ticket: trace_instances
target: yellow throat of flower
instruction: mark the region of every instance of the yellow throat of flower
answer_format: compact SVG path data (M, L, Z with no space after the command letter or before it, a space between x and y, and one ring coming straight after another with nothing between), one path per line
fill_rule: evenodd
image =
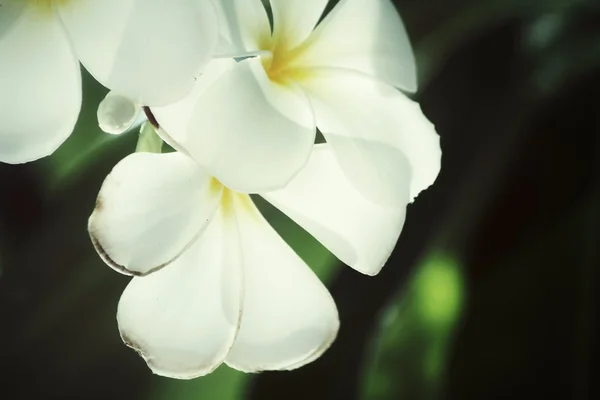
M51 13L53 8L54 7L63 6L74 0L24 0L26 3L42 12L47 13Z
M248 211L252 214L254 211L253 202L248 194L239 193L230 189L223 185L220 181L213 177L209 183L211 194L220 196L220 206L224 216L227 217L231 217L235 215L235 209Z
M270 80L274 82L284 84L291 81L297 81L303 79L307 73L306 69L302 68L300 61L302 55L309 45L307 41L291 49L285 41L270 37L264 40L261 49L267 54L261 57L263 66Z

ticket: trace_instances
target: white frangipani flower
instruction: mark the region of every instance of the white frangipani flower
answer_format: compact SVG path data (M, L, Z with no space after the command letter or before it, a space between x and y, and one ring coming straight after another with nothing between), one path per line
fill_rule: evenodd
M176 378L191 378L207 374L223 362L241 371L281 370L297 368L318 358L334 340L339 324L336 307L329 293L310 269L269 225L248 196L228 189L208 174L207 170L185 155L176 152L164 154L135 153L122 160L107 177L99 194L96 208L89 220L89 232L96 249L108 265L123 273L135 276L124 291L118 306L117 319L123 341L138 351L155 373ZM337 163L330 144L316 145L306 166L286 188L261 195L308 231L341 260L362 273L372 275L377 273L390 255L404 222L405 210L401 207L384 207L365 200L348 181ZM403 196L406 202L409 195L407 189Z
M80 62L99 82L121 95L145 105L164 105L182 98L191 90L195 77L210 58L217 42L218 31L215 6L208 0L0 0L0 162L19 163L35 160L52 153L71 133L77 120L82 101Z
M219 12L228 30L220 33L229 38L232 53L255 53L259 56L239 61L217 59L212 61L199 78L193 92L181 101L165 107L152 107L152 111L171 142L202 164L225 185L239 191L254 193L284 187L306 163L313 145L317 126L322 131L345 175L362 194L377 203L399 205L408 185L411 200L434 182L439 171L441 154L438 134L416 104L397 89L415 91L417 86L414 57L403 23L390 0L342 0L315 28L328 0L270 0L273 13L273 30L260 0L224 0L219 3Z

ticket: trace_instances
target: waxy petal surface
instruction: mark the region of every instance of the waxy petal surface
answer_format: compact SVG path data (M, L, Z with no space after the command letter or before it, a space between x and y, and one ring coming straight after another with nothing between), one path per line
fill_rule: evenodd
M319 20L329 0L270 0L273 13L274 29L274 39L285 44L288 49L292 49L308 38Z
M110 89L140 104L153 106L168 104L183 97L191 90L195 78L212 56L218 37L217 15L212 2L207 0L103 0L99 1L74 1L58 8L60 15L67 29L80 61L98 81Z
M319 25L310 38L310 43L297 63L305 67L333 67L344 68L364 73L409 92L415 92L418 87L415 60L411 44L403 23L392 2L388 0L341 0Z
M71 134L77 121L81 106L81 82L80 67L63 29L59 23L49 15L33 7L24 8L18 4L8 3L2 5L0 38L0 161L8 163L22 163L32 161L53 153Z
M234 345L226 359L228 365L239 370L250 372L256 372L264 370L281 370L297 368L313 360L323 353L335 339L339 326L338 314L335 304L328 291L310 269L294 252L265 220L248 198L245 202L236 206L239 225L244 267L244 303L240 329Z
M219 186L212 183L212 178L192 160L179 153L158 154L148 153L134 153L119 162L105 180L100 191L95 209L89 220L89 233L99 254L109 266L122 273L132 275L145 275L157 270L174 261L198 236L210 220L218 205L220 190Z
M117 317L120 332L124 342L139 352L156 374L174 378L189 379L208 374L220 365L233 344L238 330L241 311L243 271L241 267L241 252L234 221L229 220L221 213L217 213L201 238L177 260L167 267L146 277L133 278L123 293L119 303Z
M395 181L383 182L384 187L390 184L390 189L399 185L410 185L410 196L411 200L434 182L440 170L441 162L441 152L438 135L432 123L425 117L418 104L393 87L364 75L341 69L316 69L303 84L303 88L309 97L317 119L317 124L340 157L346 159L348 167L357 168L357 174L363 166L374 169L381 179L385 179L384 174ZM388 146L368 145L362 146L363 141L379 142ZM381 159L375 154L379 149L389 154ZM377 176L369 177L365 174L365 180L376 180ZM407 166L409 170L405 172L400 171ZM346 152L343 156L339 151ZM392 155L393 150L397 155Z
M284 189L261 195L268 201L287 215L312 235L343 262L360 272L369 275L376 275L386 262L393 249L404 224L406 207L385 207L366 200L352 185L345 176L335 157L333 150L329 144L316 145L307 166ZM403 198L408 202L408 192Z
M268 79L259 59L253 58L229 65L229 69L223 68L209 68L198 80L197 87L191 96L171 106L153 110L158 121L172 140L197 161L206 166L213 175L226 186L238 192L257 193L284 187L305 164L313 145L316 132L314 116L308 100L300 90L276 84Z

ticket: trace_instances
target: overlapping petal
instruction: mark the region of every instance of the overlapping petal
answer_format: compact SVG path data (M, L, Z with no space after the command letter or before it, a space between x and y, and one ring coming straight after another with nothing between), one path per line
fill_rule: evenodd
M328 348L336 336L339 324L336 306L328 291L310 269L293 251L264 219L248 198L245 203L236 205L244 263L245 288L243 312L240 329L234 345L226 359L226 363L234 368L248 372L289 369L297 368L314 359Z
M73 54L65 33L58 22L40 13L34 8L23 9L11 3L2 5L2 28L0 28L0 122L0 162L21 163L35 160L50 154L60 146L71 134L76 123L81 106L81 81L79 64Z
M245 49L241 35L235 9L235 0L211 0L215 8L219 29L218 41L215 50L215 56L220 57L226 55L235 54L241 50L244 51Z
M317 24L329 0L270 0L273 13L274 28L273 33L275 40L284 42L289 49L292 49L307 39Z
M365 73L406 91L413 92L417 90L417 80L415 60L408 36L403 23L391 0L341 0L317 27L310 38L310 46L307 46L297 64L307 67L334 67L345 68Z
M258 192L276 189L285 186L305 164L312 148L316 131L314 115L308 101L299 90L275 84L269 80L258 58L252 58L233 64L224 73L215 68L207 71L199 79L197 91L190 97L175 105L153 110L158 121L172 140L199 162L206 166L214 176L226 186L240 192Z
M340 69L319 69L313 71L310 78L303 82L303 87L310 98L312 106L316 114L317 124L328 140L338 152L341 162L347 158L346 166L356 168L358 174L363 168L371 168L383 179L387 178L381 174L388 175L393 180L381 183L391 188L409 184L411 200L434 182L440 170L441 154L439 139L434 127L423 114L418 104L391 86L362 74ZM376 154L378 150L389 153L394 151L399 154L381 158ZM377 141L389 146L365 145L363 141ZM404 167L407 160L410 171L400 171Z
M191 90L195 77L209 60L216 46L218 32L216 11L210 0L104 0L100 1L75 1L59 8L60 15L70 35L72 43L81 62L99 82L116 92L144 105L164 105L180 99Z
M402 206L394 207L384 207L366 200L351 184L345 176L335 157L330 144L321 144L316 146L306 167L284 189L261 195L305 229L343 262L362 273L369 275L376 275L386 262L394 247L404 223L406 208ZM408 187L404 184L404 202L408 203Z
M328 133L324 135L334 151L334 155L346 178L364 197L373 203L388 207L404 207L410 200L405 197L410 183L411 173L410 166L401 151L394 147L383 143L370 140L358 139Z
M146 277L132 279L120 299L117 316L120 332L125 343L139 352L153 371L163 376L186 379L197 377L209 373L220 365L234 342L241 313L243 271L241 267L241 252L236 229L218 212L201 238L183 255L169 266Z
M186 143L185 137L188 135L194 136L197 132L187 132L192 129L190 122L194 115L200 98L207 90L214 83L223 75L231 71L237 64L234 60L226 58L223 59L216 59L211 61L197 80L192 90L187 96L180 100L169 105L161 107L152 107L151 111L160 126L164 132L174 136L183 143Z
M267 14L261 0L212 0L217 12L219 24L220 43L217 51L217 55L229 54L233 57L244 52L260 50L262 44L268 42L271 34L271 30Z
M196 238L207 224L217 207L219 198L219 186L214 185L210 176L196 163L179 153L160 154L144 153L134 153L120 162L107 177L99 194L96 207L89 221L89 233L96 248L106 263L121 273L136 275L144 275L159 269L177 258Z
M235 3L236 16L235 14L235 23L237 23L242 42L246 50L258 50L263 44L267 42L271 35L271 30L270 25L266 11L260 0L233 0Z

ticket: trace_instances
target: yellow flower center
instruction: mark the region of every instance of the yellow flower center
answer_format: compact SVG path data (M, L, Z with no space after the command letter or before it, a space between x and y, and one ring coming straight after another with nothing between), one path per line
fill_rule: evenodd
M215 195L221 195L220 204L221 210L226 217L234 216L235 212L235 209L244 209L253 213L255 208L252 200L248 194L240 193L232 190L223 185L220 181L213 177L210 182L210 191Z
M261 49L267 54L261 57L263 66L269 78L274 82L284 84L288 82L302 80L307 74L307 70L301 66L300 59L302 55L310 44L308 40L293 48L292 48L283 40L278 40L278 38L269 37L262 40Z
M47 13L51 13L53 8L57 6L62 6L68 3L73 0L26 0L24 1L34 7L40 11Z

